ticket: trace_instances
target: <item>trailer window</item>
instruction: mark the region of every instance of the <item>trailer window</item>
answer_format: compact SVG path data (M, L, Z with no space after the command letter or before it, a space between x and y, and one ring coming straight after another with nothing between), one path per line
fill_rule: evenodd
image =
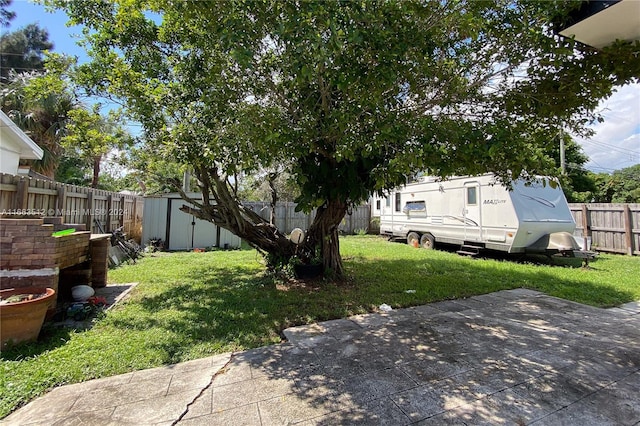
M385 203L386 207L390 207L391 205L391 197L389 196L387 197L385 197Z
M376 210L380 210L381 208L381 201L382 200L378 199L376 201Z
M403 210L404 213L409 214L413 212L426 212L426 206L425 201L410 201L405 204L405 206Z
M400 212L401 210L401 193L397 192L396 194L395 192L395 210L396 212Z
M467 205L477 205L477 194L476 187L467 187Z

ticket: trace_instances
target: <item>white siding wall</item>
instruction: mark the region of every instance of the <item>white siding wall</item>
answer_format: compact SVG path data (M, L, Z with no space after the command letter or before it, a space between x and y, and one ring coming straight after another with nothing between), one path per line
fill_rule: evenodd
M16 175L17 173L19 161L19 154L2 147L0 149L0 173L4 173L9 174Z
M144 202L144 209L142 233L142 244L146 245L150 239L160 238L164 241L166 238L166 220L167 214L168 198L162 197L145 197Z

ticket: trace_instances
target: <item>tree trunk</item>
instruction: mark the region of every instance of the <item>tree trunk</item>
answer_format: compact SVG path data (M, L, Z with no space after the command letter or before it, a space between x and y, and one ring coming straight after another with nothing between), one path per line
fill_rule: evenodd
M174 185L183 198L194 206L182 206L181 210L203 220L209 221L237 235L254 248L267 257L269 267L281 265L296 255L297 249L296 245L289 240L288 236L279 230L272 224L258 215L249 208L244 207L226 180L221 176L216 168L200 168L196 167L194 171L200 182L203 199L201 200L192 198L182 191L179 185Z
M315 247L319 245L325 272L337 279L343 278L344 274L342 262L339 247L339 226L347 211L347 202L339 200L330 200L323 206L318 209L309 230L309 235L307 243Z
M93 176L91 186L92 188L96 188L98 187L99 179L101 156L94 156L93 161Z
M275 186L275 180L278 176L274 173L270 173L268 176L268 183L271 196L271 200L270 205L271 209L270 218L270 224L275 226L276 219L275 214L277 203L278 198L277 193Z
M217 169L196 168L195 171L201 183L203 200L189 198L181 189L177 181L175 186L185 200L189 201L193 206L182 206L181 210L195 216L200 219L209 221L237 235L265 256L269 268L276 268L285 266L293 256L299 258L304 262L309 261L318 254L322 257L322 261L326 274L335 279L341 279L344 273L339 248L339 235L338 228L346 213L348 205L346 201L331 200L317 210L304 242L298 246L289 240L288 236L276 228L275 225L264 219L250 209L243 206L224 179L219 175Z

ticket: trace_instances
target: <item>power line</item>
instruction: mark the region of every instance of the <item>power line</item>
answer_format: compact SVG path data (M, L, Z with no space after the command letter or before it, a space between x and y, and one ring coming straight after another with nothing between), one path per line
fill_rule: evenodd
M614 168L609 167L605 167L600 164L594 160L590 159L587 163L592 163L596 165L594 167L593 165L584 168L595 170L593 169L600 170L607 172L614 172L621 169L626 167L619 167L626 164L633 163L637 163L637 161L634 162L633 160L627 161L618 162L614 167L613 165Z
M622 116L614 114L613 115L609 114L603 114L605 117L605 122L610 119L613 121L619 120L622 121L632 124L636 125L639 123L636 121L634 121Z
M640 149L639 151L631 150L626 148L622 148L618 146L609 144L604 142L592 139L585 139L581 141L584 143L588 143L593 145L611 149L615 151L617 151L624 154L639 155L640 155Z
M615 171L615 169L613 169L601 166L600 164L593 160L590 160L589 163L593 163L597 165L595 166L588 167L591 169L595 169L605 171Z
M17 70L36 71L44 71L44 65L43 67L37 68L18 67L3 67L3 68L12 70L16 71Z
M636 151L605 143L600 141L594 140L587 140L583 141L583 142L591 144L597 146L610 149L616 151L626 154L631 154L636 155L640 154L640 151Z
M34 51L23 53L2 52L0 52L0 56L16 56L23 57L35 55L44 55L44 51L38 51L34 50Z

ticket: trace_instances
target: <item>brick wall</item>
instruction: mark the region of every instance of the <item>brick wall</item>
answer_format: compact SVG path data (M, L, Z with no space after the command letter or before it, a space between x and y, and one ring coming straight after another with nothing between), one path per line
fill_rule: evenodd
M53 237L55 244L55 263L58 268L63 269L87 261L89 258L89 241L91 233L87 231L57 237Z
M63 269L87 261L89 257L89 241L91 233L87 231L78 232L68 235L56 237L51 236L55 229L55 224L43 224L43 219L8 219L0 218L0 269L6 270L54 268Z
M59 280L60 270L89 260L89 242L91 233L86 231L57 237L53 237L52 233L57 230L66 229L60 224L45 224L42 219L22 219L0 218L0 289L31 287L29 286L50 287L56 291L56 297L52 298L48 312L48 316L52 315L55 311L59 286Z
M27 269L55 268L55 240L50 236L54 230L53 225L43 225L43 219L0 219L0 269L6 270Z

